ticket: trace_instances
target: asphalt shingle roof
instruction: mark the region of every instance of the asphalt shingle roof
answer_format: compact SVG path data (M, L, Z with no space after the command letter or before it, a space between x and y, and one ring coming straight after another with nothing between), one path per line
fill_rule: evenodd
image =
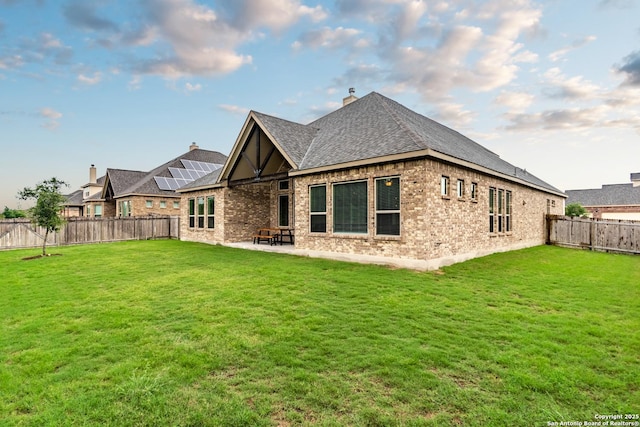
M117 169L108 168L106 173L108 177L110 185L113 191L114 196L118 196L127 193L124 191L143 178L144 178L147 173L142 171L136 171Z
M630 184L623 184L603 185L601 189L566 190L568 204L575 203L579 203L583 206L610 206L633 205L640 205L640 186L635 187Z
M83 203L83 192L81 189L73 192L69 194L64 196L66 200L64 204L68 206L71 205L77 205L81 206Z
M194 149L165 163L148 172L132 171L113 169L107 169L115 197L126 194L137 194L171 196L176 196L177 192L170 190L160 190L154 178L155 177L172 177L169 168L185 168L180 160L190 160L209 163L224 164L227 158L224 154L214 151L199 149Z
M318 130L312 126L300 124L278 118L254 111L254 114L282 147L288 156L299 166L312 141Z
M530 173L507 162L494 153L477 143L455 131L407 108L398 103L375 92L373 92L357 100L306 125L302 125L259 113L253 112L292 160L297 163L297 170L320 168L357 161L407 153L429 149L524 181L557 193L561 191Z
M185 189L191 189L200 187L205 186L210 186L216 184L222 170L221 168L216 170L181 187L178 191Z

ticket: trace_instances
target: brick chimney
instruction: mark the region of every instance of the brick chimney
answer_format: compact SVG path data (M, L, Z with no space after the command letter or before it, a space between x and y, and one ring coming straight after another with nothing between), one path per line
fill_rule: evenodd
M194 150L199 149L199 146L194 142L193 141L189 147L189 151L193 151Z
M94 164L91 164L91 166L89 170L90 178L89 183L93 184L97 184L96 169Z
M355 89L353 88L349 88L349 95L350 96L343 98L343 107L357 100L358 98L354 95L355 91Z

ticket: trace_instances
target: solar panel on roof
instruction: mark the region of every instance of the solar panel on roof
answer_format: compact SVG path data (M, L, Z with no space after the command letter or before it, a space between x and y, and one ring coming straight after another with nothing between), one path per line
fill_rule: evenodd
M218 164L181 159L181 161L185 169L180 168L168 167L169 171L173 177L154 177L157 185L160 190L175 190L191 182L221 168L224 165Z
M169 171L171 174L173 178L182 178L183 176L182 172L183 170L184 169L169 167Z
M171 188L168 182L167 183L167 178L163 177L154 177L154 179L159 189L164 190L171 190Z

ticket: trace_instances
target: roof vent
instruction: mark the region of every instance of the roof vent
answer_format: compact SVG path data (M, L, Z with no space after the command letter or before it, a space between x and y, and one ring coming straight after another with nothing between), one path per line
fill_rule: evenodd
M195 142L191 142L193 143L189 146L189 151L193 151L194 150L199 149L199 147Z
M358 98L354 95L355 91L355 88L349 88L348 93L349 91L349 96L344 98L343 99L343 106L345 106L357 100Z

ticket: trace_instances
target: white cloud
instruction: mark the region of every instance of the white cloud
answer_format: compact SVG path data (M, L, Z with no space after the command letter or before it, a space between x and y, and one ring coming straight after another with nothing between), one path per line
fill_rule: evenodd
M433 118L455 128L461 128L465 127L475 118L476 114L464 109L464 105L452 102L441 102L436 107Z
M309 7L300 3L298 0L225 0L221 2L232 17L233 26L244 31L254 31L258 28L265 27L277 32L281 31L290 26L296 23L303 18L308 18L313 22L318 22L326 19L328 15L322 6Z
M24 58L20 55L9 55L4 57L0 57L0 69L15 69L20 67L25 64Z
M63 114L51 108L47 107L40 109L40 115L43 117L54 120L60 119L63 115Z
M141 87L142 77L139 75L133 75L131 79L128 83L128 90L133 91L139 90Z
M49 130L56 130L59 126L59 119L63 117L63 114L53 109L48 107L44 107L39 111L40 116L46 119L48 119L40 126Z
M224 111L234 114L242 115L246 115L251 111L247 108L241 107L234 105L225 104L221 104L217 107Z
M370 49L378 58L379 75L384 77L387 86L399 88L404 87L418 92L424 100L443 105L449 102L450 94L457 89L464 88L477 92L487 92L506 87L518 78L523 64L531 64L538 61L538 55L525 47L521 39L539 31L542 8L528 0L490 0L483 2L468 0L459 0L454 7L443 2L435 3L417 0L356 0L352 1L340 0L336 4L342 16L351 18L351 27L360 29L352 19L363 19L372 24L375 35L369 32L359 35L358 40L375 40ZM326 47L321 42L317 41L313 46ZM297 47L306 46L301 39ZM327 43L327 48L338 46ZM313 40L325 40L320 37Z
M185 90L188 92L196 92L201 90L202 89L202 85L200 84L192 84L187 82L185 85Z
M170 78L177 78L190 75L212 75L229 73L252 61L251 56L241 55L233 50L248 37L219 18L216 12L204 5L196 4L191 0L148 0L143 3L146 9L149 22L147 31L153 35L153 39L159 39L169 47L172 53L158 58L143 60L135 65L136 72L143 74L157 74Z
M99 83L102 79L102 73L100 72L95 72L92 76L88 76L83 74L79 74L77 77L78 82L79 82L86 85L94 85Z
M522 112L526 110L533 102L535 98L532 94L524 92L503 91L495 98L494 103L508 108L512 112Z
M508 113L503 116L511 123L504 129L517 131L546 130L563 130L567 132L579 132L596 128L613 128L628 129L633 128L640 132L640 115L634 112L626 114L612 108L608 105L604 104L593 107L581 107L562 109L550 109L533 113Z
M549 61L556 62L565 57L568 53L572 51L580 48L591 42L596 40L596 36L586 36L586 37L579 39L575 41L569 46L565 46L555 51L548 55Z
M586 80L581 76L567 77L561 72L559 68L552 68L543 74L547 87L544 91L547 95L553 98L559 98L572 101L577 100L588 100L597 98L601 96L601 91L600 87Z
M324 27L316 30L311 30L301 35L299 39L292 44L292 47L297 50L309 48L312 49L322 48L327 49L339 49L351 45L361 48L369 45L365 40L356 38L363 32L358 29L338 27L336 28Z

